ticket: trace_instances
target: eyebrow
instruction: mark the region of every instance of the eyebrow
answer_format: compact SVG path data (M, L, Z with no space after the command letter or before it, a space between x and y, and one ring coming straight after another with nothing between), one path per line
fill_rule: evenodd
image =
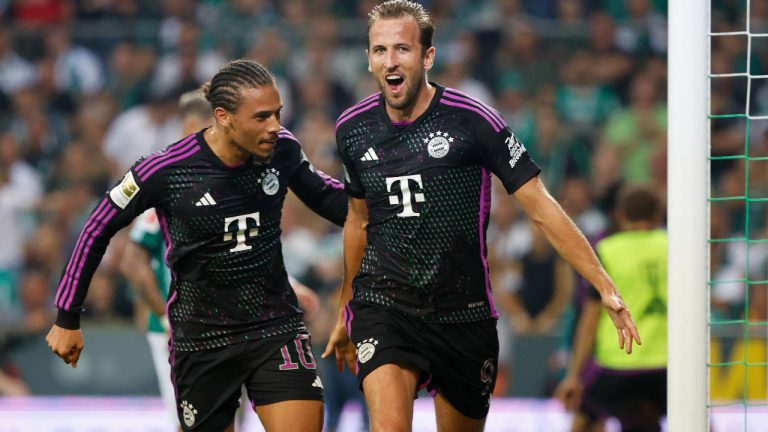
M281 105L277 110L272 111L268 110L258 111L252 114L252 117L268 117L275 113L279 113L283 108L285 106Z

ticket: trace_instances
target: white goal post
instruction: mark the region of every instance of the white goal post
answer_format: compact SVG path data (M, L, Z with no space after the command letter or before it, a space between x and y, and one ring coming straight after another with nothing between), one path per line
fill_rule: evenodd
M708 294L709 158L710 143L708 114L709 94L709 56L710 0L669 0L668 87L668 231L669 235L668 264L668 423L670 431L689 431L702 432L708 430L709 378L707 364L709 360L708 339L709 298ZM651 345L655 341L643 341Z

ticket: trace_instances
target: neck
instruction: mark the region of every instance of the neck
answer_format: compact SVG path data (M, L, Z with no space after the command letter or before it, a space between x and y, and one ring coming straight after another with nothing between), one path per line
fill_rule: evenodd
M215 155L225 164L229 166L234 166L239 165L247 161L250 155L233 144L224 132L220 125L216 124L204 131L204 138Z
M386 107L387 113L391 121L396 122L413 122L426 111L429 106L437 89L433 86L425 79L424 83L418 91L413 103L402 110L393 108L387 104Z

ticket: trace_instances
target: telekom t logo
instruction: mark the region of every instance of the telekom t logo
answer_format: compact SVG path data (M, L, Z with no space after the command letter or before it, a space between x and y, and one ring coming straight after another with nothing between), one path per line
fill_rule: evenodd
M233 240L233 231L235 231L235 234L237 242L235 247L229 250L231 252L235 252L244 251L252 249L252 246L246 244L247 238L254 237L258 234L258 228L260 225L260 219L259 212L249 214L225 218L224 235L224 242ZM253 220L253 227L248 230L248 221ZM235 228L233 230L229 229L234 222Z
M415 182L419 188L423 190L422 180L420 175L412 175L406 176L390 177L386 178L387 191L392 193L393 185L399 183L402 196L403 211L396 216L401 217L413 217L421 215L413 210L412 199L416 202L424 202L425 198L423 193L415 193L411 194L410 185L411 181ZM393 205L402 204L396 191L394 195L389 195L389 203Z

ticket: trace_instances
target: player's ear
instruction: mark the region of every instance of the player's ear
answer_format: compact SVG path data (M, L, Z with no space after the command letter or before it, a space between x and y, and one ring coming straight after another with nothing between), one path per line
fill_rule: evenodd
M428 48L424 54L424 67L425 71L430 71L434 64L435 52L435 46Z
M231 118L230 114L227 110L222 107L216 107L214 110L214 117L218 123L224 127L229 127L231 122Z

